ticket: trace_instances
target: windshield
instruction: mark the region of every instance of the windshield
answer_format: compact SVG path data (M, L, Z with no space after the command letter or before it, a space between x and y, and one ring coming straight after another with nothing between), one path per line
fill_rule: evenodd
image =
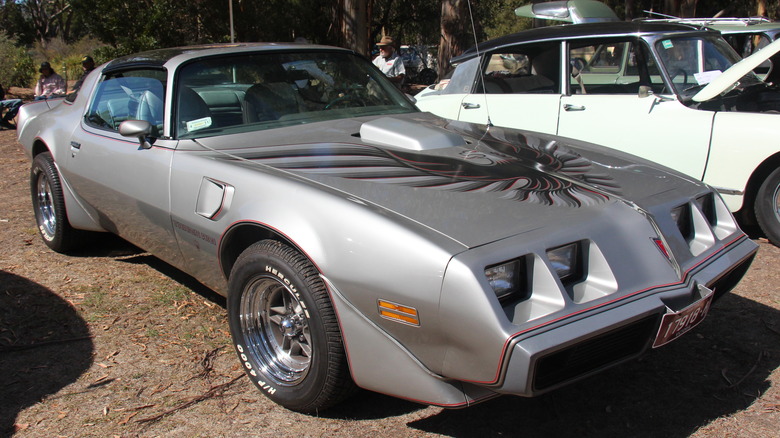
M733 65L741 60L738 54L722 39L715 37L698 36L700 37L683 37L662 39L655 44L662 64L668 75L677 94L683 97L690 97ZM758 78L751 72L744 76L739 82L743 85L759 82Z
M342 52L307 52L283 53L278 52L241 54L229 57L208 58L188 64L179 70L176 91L175 125L178 138L199 138L243 132L247 132L320 121L371 115L395 114L416 111L414 107L397 88L367 61L355 55Z

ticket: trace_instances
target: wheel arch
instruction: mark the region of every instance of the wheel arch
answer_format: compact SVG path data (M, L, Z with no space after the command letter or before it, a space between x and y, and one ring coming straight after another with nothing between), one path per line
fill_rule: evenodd
M757 224L754 208L757 193L761 185L771 172L780 167L780 152L770 156L757 166L750 176L746 185L743 204L738 213L738 217L743 220L748 224L753 225Z
M31 158L35 159L34 158L41 153L48 152L52 152L48 146L42 139L38 138L34 142L31 149Z
M314 263L306 253L288 237L279 231L265 224L247 221L234 224L224 233L220 242L219 253L220 266L224 277L228 281L232 269L239 256L251 245L262 240L276 240L286 244L293 248Z

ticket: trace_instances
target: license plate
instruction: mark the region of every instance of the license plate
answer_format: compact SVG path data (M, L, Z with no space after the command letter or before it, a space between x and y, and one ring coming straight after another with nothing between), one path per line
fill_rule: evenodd
M701 285L698 286L701 298L684 309L675 312L670 310L663 317L652 348L657 348L670 342L676 339L696 326L705 318L709 311L712 301L714 295L713 291Z

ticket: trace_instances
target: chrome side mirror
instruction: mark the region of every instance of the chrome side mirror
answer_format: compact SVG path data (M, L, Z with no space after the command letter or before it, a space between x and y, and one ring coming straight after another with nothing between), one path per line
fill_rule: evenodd
M646 85L641 85L639 88L638 93L638 97L641 98L645 98L650 96L654 94L651 87Z
M149 149L153 146L146 139L151 136L152 130L152 126L149 121L141 120L126 120L128 121L121 122L119 126L119 132L122 136L129 137L134 137L138 139L142 149Z

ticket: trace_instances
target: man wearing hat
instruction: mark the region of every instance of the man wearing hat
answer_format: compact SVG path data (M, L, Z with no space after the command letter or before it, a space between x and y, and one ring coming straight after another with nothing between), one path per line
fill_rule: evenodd
M402 58L397 53L394 46L394 41L392 37L384 35L377 45L380 52L373 62L396 86L400 87L405 76L405 70Z
M39 71L42 75L37 82L34 90L35 100L43 100L64 95L66 90L66 84L62 77L53 70L49 62L43 62L40 67Z
M87 55L82 57L81 62L83 72L79 79L74 85L71 92L77 92L81 87L83 82L86 77L91 71L95 69L95 64L93 58Z

